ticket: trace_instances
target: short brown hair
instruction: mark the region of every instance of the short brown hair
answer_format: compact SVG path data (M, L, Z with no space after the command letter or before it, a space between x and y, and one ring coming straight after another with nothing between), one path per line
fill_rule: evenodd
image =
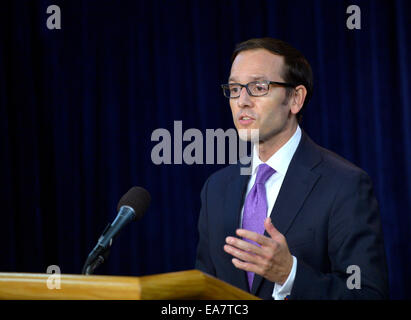
M299 123L302 121L302 114L312 95L313 89L313 78L311 66L301 52L282 40L267 37L265 38L256 38L245 41L238 44L237 45L232 55L231 62L233 62L238 54L243 51L258 49L265 49L277 55L284 57L284 67L282 71L282 76L285 82L293 84L296 86L303 84L307 91L306 97L302 107L298 114L296 116ZM287 88L287 96L290 95L293 89Z

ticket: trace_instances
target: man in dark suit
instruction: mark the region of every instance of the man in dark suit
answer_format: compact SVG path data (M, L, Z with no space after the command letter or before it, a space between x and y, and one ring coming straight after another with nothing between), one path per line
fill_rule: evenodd
M197 252L196 268L265 299L383 299L388 297L387 271L378 206L369 177L364 171L335 154L315 144L300 127L301 115L311 96L313 87L311 67L301 53L283 41L269 38L248 40L236 46L232 59L232 66L228 84L222 86L225 95L229 100L234 122L241 139L255 142L252 157L251 175L241 175L241 164L228 166L209 177L204 186L201 195L202 206L199 221L199 242ZM252 134L258 129L258 137Z

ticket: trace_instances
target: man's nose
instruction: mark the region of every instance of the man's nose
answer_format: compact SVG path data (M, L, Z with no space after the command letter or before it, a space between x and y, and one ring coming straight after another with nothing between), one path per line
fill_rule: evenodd
M240 92L240 95L238 99L238 106L241 107L251 107L252 105L252 101L249 94L248 93L245 87L244 86Z

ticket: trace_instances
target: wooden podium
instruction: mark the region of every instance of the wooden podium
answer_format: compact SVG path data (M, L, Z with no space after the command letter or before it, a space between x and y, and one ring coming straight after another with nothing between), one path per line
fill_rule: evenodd
M260 298L197 270L185 271L138 277L119 276L81 275L67 275L24 273L0 273L0 299L15 300L94 300L100 299L105 300L199 300L256 300ZM60 289L56 288L59 282Z

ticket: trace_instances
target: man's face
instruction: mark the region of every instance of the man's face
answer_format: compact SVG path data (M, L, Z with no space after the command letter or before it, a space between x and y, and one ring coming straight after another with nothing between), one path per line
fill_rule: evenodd
M234 99L230 99L230 105L233 117L234 123L239 133L240 138L244 140L250 140L250 129L259 129L259 142L264 142L273 139L289 127L291 117L289 104L284 104L286 97L286 88L273 85L270 85L270 89L267 95L258 97L253 97L248 95L246 88L242 88L240 96ZM241 52L237 55L232 65L229 83L237 83L246 84L252 81L261 80L284 82L284 80L281 76L281 72L283 65L283 57L271 53L264 49L256 49Z

